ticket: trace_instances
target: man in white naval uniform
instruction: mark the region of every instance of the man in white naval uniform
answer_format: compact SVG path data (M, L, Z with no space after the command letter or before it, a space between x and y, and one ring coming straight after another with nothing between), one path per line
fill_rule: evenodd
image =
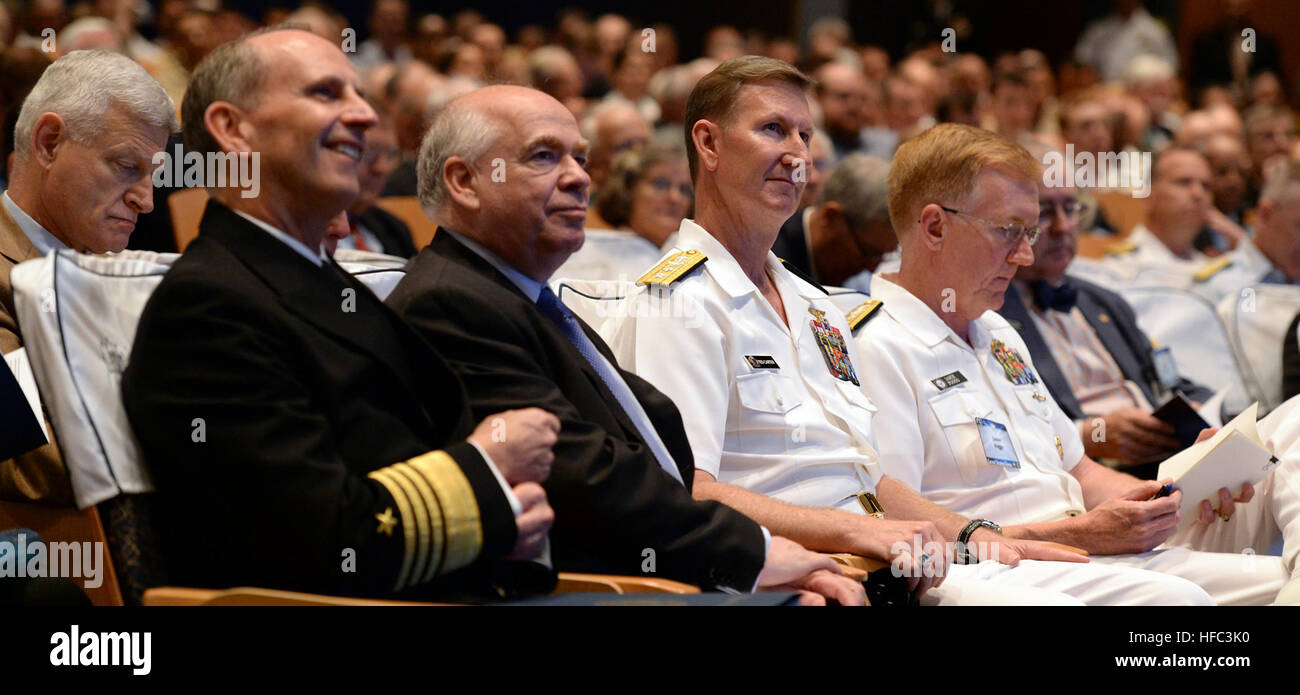
M1300 488L1295 481L1300 455L1281 455L1300 427L1294 414L1261 423L1261 434L1284 461L1255 491L1246 486L1235 499L1224 489L1213 505L1226 523L1216 522L1209 501L1202 502L1200 519L1180 525L1181 492L1152 500L1167 481L1144 481L1099 465L1084 454L1077 429L1057 405L1037 375L1025 345L1014 329L995 312L1016 269L1033 262L1031 244L1038 213L1032 156L1018 165L1014 155L994 156L1010 147L990 134L963 126L943 125L901 147L891 169L891 217L902 241L901 271L873 281L873 298L884 303L879 313L855 337L861 361L872 366L871 378L863 379L864 390L880 408L873 421L881 447L881 474L918 489L927 499L960 514L989 521L977 534L1002 533L1004 537L1057 541L1089 550L1094 564L1146 568L1193 580L1220 603L1255 604L1272 602L1295 564L1295 548L1289 543L1286 558L1263 554L1282 536L1300 538ZM953 156L969 152L985 161L962 178L953 176Z
M688 100L687 119L697 200L697 219L683 221L674 250L641 278L648 287L629 297L627 310L602 330L620 362L670 396L680 408L696 462L694 495L722 502L819 551L852 553L894 563L928 604L1161 603L1209 603L1208 596L1189 582L1152 572L1085 563L1083 557L1054 544L998 538L995 559L967 567L953 567L945 583L944 553L925 550L953 540L969 520L941 509L881 474L872 429L876 408L859 387L875 373L852 355L850 322L821 289L788 270L769 250L778 230L799 200L802 182L795 172L808 157L806 143L812 124L804 92L808 78L781 61L751 56L728 61L700 81ZM916 508L927 509L934 521L905 521ZM872 518L882 506L890 518ZM852 313L859 322L869 307ZM1050 563L1029 558L1071 560Z
M1216 304L1225 297L1257 284L1283 284L1300 285L1300 210L1300 163L1293 162L1277 169L1264 186L1256 213L1255 238L1243 240L1234 251L1210 262L1196 273L1192 290Z
M1194 274L1211 259L1192 245L1206 223L1212 204L1210 189L1211 169L1203 156L1191 149L1172 148L1161 153L1153 163L1150 195L1146 202L1147 222L1134 228L1128 237L1111 245L1105 258L1099 260L1077 259L1069 271L1106 286L1116 283L1132 286L1157 286L1184 290L1192 288Z

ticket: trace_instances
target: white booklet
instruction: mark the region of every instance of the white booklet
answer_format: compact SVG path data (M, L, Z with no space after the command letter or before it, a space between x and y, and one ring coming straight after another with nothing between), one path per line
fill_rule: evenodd
M1245 483L1258 484L1279 464L1277 458L1264 447L1256 428L1258 403L1254 403L1217 432L1213 437L1187 448L1162 462L1158 472L1158 479L1173 478L1175 487L1182 491L1181 513L1183 523L1195 521L1199 514L1200 501L1209 499L1214 507L1218 506L1218 489L1227 488L1235 497Z

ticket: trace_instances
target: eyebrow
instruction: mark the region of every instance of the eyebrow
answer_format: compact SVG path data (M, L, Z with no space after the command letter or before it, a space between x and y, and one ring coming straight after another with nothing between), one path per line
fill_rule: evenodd
M545 147L560 150L564 150L568 148L561 140L553 136L546 135L534 139L526 143L522 150L525 154L534 150L540 147ZM589 144L585 139L581 139L574 149L575 153L587 154L589 148Z

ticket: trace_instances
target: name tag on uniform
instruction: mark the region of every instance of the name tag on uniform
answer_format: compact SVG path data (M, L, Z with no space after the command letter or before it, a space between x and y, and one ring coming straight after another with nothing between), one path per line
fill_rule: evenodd
M770 356L760 355L746 355L745 358L751 368L758 369L780 369L774 358Z
M983 418L976 418L976 422L980 435L985 455L990 463L1014 469L1019 469L1020 465L1007 429L1005 425Z
M959 371L955 371L941 377L931 380L931 383L937 387L941 392L949 388L958 385L967 381L966 377Z
M1154 352L1154 364L1158 380L1163 387L1167 389L1171 389L1178 383L1179 377L1176 363L1172 355L1171 347L1164 347Z

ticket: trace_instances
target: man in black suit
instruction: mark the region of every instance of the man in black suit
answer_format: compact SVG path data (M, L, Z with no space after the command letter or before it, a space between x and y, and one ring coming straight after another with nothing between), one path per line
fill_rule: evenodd
M703 586L743 591L785 585L816 591L844 603L862 603L862 587L842 576L830 560L769 532L724 504L692 500L693 460L679 412L667 397L633 374L619 370L610 350L593 330L568 312L544 283L582 243L590 179L583 169L587 146L572 115L555 99L534 89L498 86L480 89L452 102L436 119L422 145L419 161L421 202L441 226L432 243L418 255L388 301L419 332L442 349L466 383L475 414L533 403L559 415L561 426L554 469L545 487L558 515L550 538L556 569L627 574L650 573Z
M260 194L246 199L240 189L215 186L197 238L162 281L143 312L122 387L125 406L157 486L155 520L171 580L203 586L260 585L286 589L378 596L493 597L516 586L504 579L502 558L530 559L542 551L552 515L539 482L548 474L558 421L537 409L501 414L474 428L461 383L445 362L366 289L320 253L326 227L358 194L357 169L375 114L358 92L359 79L338 47L303 30L258 31L215 50L196 68L182 108L186 144L192 153L260 153Z
M1210 391L1177 375L1170 353L1156 349L1137 324L1134 311L1119 294L1065 273L1077 250L1078 220L1081 207L1073 187L1046 187L1039 180L1040 224L1042 232L1034 248L1034 264L1020 267L999 312L1021 335L1044 382L1064 413L1077 423L1088 456L1115 460L1129 465L1161 459L1182 448L1172 436L1172 427L1150 415L1176 389L1196 404L1210 397ZM1154 466L1132 471L1154 478Z

